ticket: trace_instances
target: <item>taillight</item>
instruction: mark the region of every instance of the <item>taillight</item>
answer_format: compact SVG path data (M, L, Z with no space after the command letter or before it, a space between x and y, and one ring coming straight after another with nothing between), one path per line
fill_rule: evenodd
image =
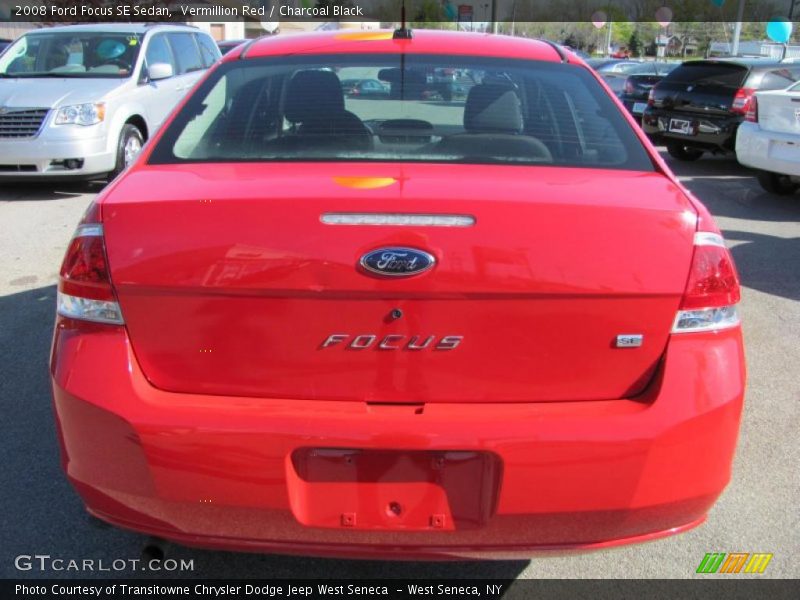
M745 116L745 120L749 122L758 123L758 107L757 96L753 96L749 104L748 109Z
M745 115L748 111L751 103L754 97L755 90L752 88L739 88L735 94L731 108L731 112Z
M651 88L648 94L647 105L651 107L654 106L655 102L655 88Z
M740 285L734 263L721 235L710 232L697 232L694 241L694 252L688 282L681 306L674 323L673 333L681 333L716 330L737 326L740 322L736 305L740 300Z
M624 92L627 94L633 94L634 92L634 86L630 79L626 79L624 86Z
M111 283L104 243L103 230L98 205L92 204L74 233L61 267L57 298L57 311L59 315L70 318L110 324L124 324L122 314Z

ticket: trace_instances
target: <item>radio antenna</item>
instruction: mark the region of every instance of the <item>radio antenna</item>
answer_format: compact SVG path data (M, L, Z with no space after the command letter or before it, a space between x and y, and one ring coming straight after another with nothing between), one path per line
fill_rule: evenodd
M400 28L396 29L393 35L393 39L412 39L413 35L412 30L407 26L406 15L406 5L405 0L402 0L401 11L401 21Z

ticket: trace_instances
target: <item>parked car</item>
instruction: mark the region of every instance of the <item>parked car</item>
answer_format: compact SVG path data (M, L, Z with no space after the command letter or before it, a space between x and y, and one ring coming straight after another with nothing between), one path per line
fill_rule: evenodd
M702 522L729 479L743 401L745 366L737 306L741 291L731 256L709 212L685 190L597 78L579 59L546 42L481 34L417 30L412 39L377 35L357 48L339 32L273 38L227 54L156 134L132 166L89 208L67 250L60 274L51 369L55 409L66 474L93 515L116 525L191 545L319 555L379 557L470 557L637 542L682 532ZM454 68L475 77L465 103L425 101L428 69ZM337 72L350 67L378 72L397 100L345 98Z
M371 98L388 98L390 92L389 87L379 80L373 79L347 79L341 81L343 91L346 97Z
M566 45L563 45L564 49L568 50L584 60L588 60L591 59L591 55L584 51L583 50Z
M592 69L601 74L616 74L621 75L641 64L641 62L637 60L606 58L593 58L586 61Z
M638 68L643 64L639 61L625 60L592 59L587 62L605 81L618 97L622 94L624 84L628 74Z
M20 36L0 57L0 181L13 179L91 178L117 174L133 161L145 142L201 75L220 55L211 37L193 27L176 25L118 24L92 24L37 29Z
M752 99L744 121L738 129L736 140L736 153L738 161L744 165L758 170L758 180L763 188L770 193L782 195L794 193L800 186L800 82L784 90L765 91L757 92Z
M650 89L681 63L674 62L646 62L628 71L621 93L620 98L627 109L636 117L641 117L647 105Z
M12 40L3 38L0 38L0 55L12 42Z
M243 43L247 43L249 41L246 39L235 39L231 40L217 41L217 45L222 55L227 53Z
M735 151L736 131L744 119L755 92L759 90L783 89L800 78L800 64L784 63L761 59L746 59L737 58L688 61L672 71L651 90L642 123L643 129L656 142L665 143L671 156L677 159L687 161L697 160L707 151L718 153Z

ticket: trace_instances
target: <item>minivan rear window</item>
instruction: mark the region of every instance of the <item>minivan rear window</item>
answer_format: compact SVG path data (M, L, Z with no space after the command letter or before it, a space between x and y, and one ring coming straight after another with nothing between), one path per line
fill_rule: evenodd
M742 86L748 71L747 67L738 64L719 62L703 62L699 61L685 63L676 68L667 75L664 80L665 83L676 83L702 85L738 88Z
M194 94L154 148L150 163L265 161L383 161L561 165L653 171L654 166L638 137L606 92L585 67L550 62L471 57L384 54L276 57L227 62L219 66ZM376 82L370 87L341 84L355 80Z

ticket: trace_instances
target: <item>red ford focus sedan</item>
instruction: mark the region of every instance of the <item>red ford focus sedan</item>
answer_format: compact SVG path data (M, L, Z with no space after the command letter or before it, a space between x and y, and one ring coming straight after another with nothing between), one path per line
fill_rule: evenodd
M513 556L557 548L589 548L648 540L699 525L730 479L745 384L737 272L719 231L705 208L681 186L613 95L581 60L546 42L483 35L418 31L410 39L389 33L331 33L256 40L231 52L204 78L149 143L135 164L100 195L77 228L61 268L51 372L64 469L92 515L116 525L190 545L313 555L423 557ZM345 98L340 81L373 78L388 88L382 96ZM453 72L446 84L436 73Z

